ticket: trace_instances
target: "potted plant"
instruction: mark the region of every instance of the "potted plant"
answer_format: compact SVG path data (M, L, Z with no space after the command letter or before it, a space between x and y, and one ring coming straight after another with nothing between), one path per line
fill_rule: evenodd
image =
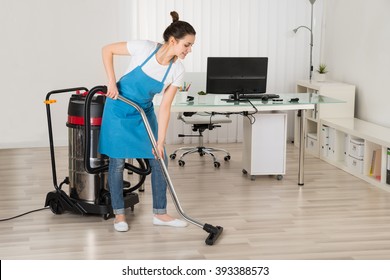
M327 65L322 63L323 64L320 64L316 71L317 71L317 76L316 80L319 81L325 81L326 77L326 73L328 72L327 67Z
M206 97L207 93L203 91L199 91L198 94L198 103L206 103Z

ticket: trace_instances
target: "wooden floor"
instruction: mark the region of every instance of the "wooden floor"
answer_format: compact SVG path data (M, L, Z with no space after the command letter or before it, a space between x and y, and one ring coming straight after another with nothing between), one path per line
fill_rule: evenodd
M205 246L206 232L194 225L182 229L152 226L150 181L145 184L145 192L139 193L140 203L135 206L134 212L126 211L131 231L124 233L114 232L112 219L106 220L99 216L83 216L67 212L61 215L54 215L49 208L17 218L0 222L0 259L136 259L140 260L165 259L266 259L270 260L291 259L390 259L390 193L371 185L307 154L305 164L305 184L302 188L297 185L298 149L288 144L287 171L283 179L279 181L272 176L258 176L254 182L242 174L241 159L241 144L218 145L230 150L233 159L227 163L222 161L220 169L215 169L210 158L193 155L187 159L185 167L179 167L176 161L170 161L169 168L170 175L182 206L186 214L201 222L225 227L223 234L214 246ZM36 209L43 208L46 194L53 190L50 159L47 148L0 150L0 220ZM59 183L67 174L67 148L58 148L57 153L57 170ZM168 211L175 216L179 217L170 199ZM177 146L167 146L169 153Z

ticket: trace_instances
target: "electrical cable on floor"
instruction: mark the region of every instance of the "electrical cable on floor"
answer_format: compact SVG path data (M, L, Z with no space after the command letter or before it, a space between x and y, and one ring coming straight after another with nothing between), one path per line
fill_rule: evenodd
M31 213L44 210L49 209L51 208L49 207L46 207L42 208L29 211L19 215L12 217L8 218L0 219L0 222L5 221L6 221L20 217Z

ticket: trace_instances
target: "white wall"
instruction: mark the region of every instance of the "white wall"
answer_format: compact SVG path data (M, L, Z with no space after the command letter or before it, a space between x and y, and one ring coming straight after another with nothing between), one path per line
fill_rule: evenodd
M294 91L295 80L308 78L309 52L310 33L303 30L294 35L292 31L297 25L310 25L310 4L308 0L114 0L0 0L0 37L1 43L0 62L0 80L2 87L2 101L0 105L0 148L48 146L46 113L43 101L47 92L57 89L79 86L91 87L106 82L100 52L103 45L116 41L145 38L160 41L162 32L171 21L169 14L170 10L177 10L183 19L192 23L198 32L197 39L192 55L184 61L188 72L205 72L207 56L266 56L270 57L268 87L268 92L285 92ZM67 135L66 122L67 96L57 96L58 102L52 106L54 133L57 145L66 144ZM321 31L322 0L317 0L315 7L315 33L319 35ZM315 37L314 63L319 61L320 35ZM118 72L124 69L125 60L118 60Z
M329 69L328 75L333 79L357 85L356 100L356 117L385 126L390 128L390 90L388 86L390 74L390 0L373 0L369 1L361 0L326 0L326 17L323 62L327 64Z
M122 12L118 7L123 1L89 0L73 0L69 1L53 0L1 0L0 17L0 78L1 86L0 119L0 148L39 146L48 146L47 122L44 101L46 93L52 90L80 86L91 87L98 84L105 83L105 76L100 57L101 47L109 42L116 41L120 38L119 22L123 21ZM65 125L68 95L64 98L58 97L58 103L52 105L52 109L54 121L54 133L59 144L66 144L67 130Z

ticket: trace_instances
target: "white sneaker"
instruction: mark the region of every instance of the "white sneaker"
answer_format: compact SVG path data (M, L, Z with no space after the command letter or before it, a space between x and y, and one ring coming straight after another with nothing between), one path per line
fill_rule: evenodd
M114 221L114 227L116 231L121 232L125 232L129 230L129 226L128 226L127 222L123 221L121 222L115 223Z
M179 227L181 228L189 226L187 225L189 224L185 221L179 219L175 219L170 221L164 222L166 221L161 221L161 220L154 216L153 219L153 223L154 225L163 226Z

